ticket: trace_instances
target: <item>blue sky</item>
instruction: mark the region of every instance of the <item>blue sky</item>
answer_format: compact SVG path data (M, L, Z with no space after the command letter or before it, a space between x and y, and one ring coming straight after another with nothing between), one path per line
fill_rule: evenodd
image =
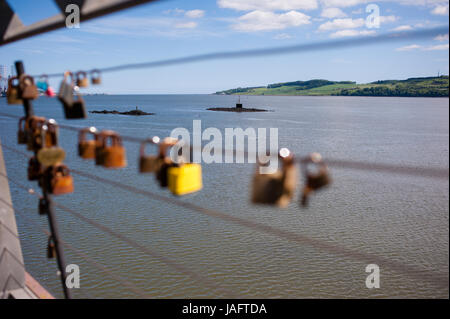
M81 24L80 29L63 29L0 47L0 64L12 65L18 58L24 61L27 73L34 74L61 72L68 69L74 71L127 63L141 62L211 52L289 45L314 41L383 33L395 30L416 30L448 25L449 0L400 0L394 1L336 0L166 0L141 6ZM207 93L238 87L265 85L271 83L319 78L333 80L352 80L361 83L384 79L400 79L419 76L433 76L440 72L448 75L449 33L434 39L384 44L359 48L349 48L329 51L235 60L213 61L161 68L137 70L104 74L102 86L90 88L86 92L148 94ZM57 14L58 10L51 0L7 0L19 15L24 24L30 24L46 17ZM379 29L370 29L365 25L367 4L378 4L381 15L381 24ZM52 80L51 84L58 88L60 80Z

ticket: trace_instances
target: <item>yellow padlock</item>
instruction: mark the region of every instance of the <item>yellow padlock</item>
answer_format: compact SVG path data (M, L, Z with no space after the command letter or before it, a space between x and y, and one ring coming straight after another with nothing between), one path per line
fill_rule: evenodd
M177 167L170 167L168 170L168 187L170 191L174 194L179 196L195 192L201 190L203 186L202 181L202 172L201 165L193 163L189 163L183 164Z

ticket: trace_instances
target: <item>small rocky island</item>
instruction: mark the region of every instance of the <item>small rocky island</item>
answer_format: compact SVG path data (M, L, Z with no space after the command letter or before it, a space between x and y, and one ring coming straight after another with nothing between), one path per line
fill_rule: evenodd
M120 112L116 110L108 111L110 110L96 111L91 111L88 113L97 114L116 114L123 115L140 116L151 115L155 115L155 113L148 113L138 109L138 107L134 110L124 112Z

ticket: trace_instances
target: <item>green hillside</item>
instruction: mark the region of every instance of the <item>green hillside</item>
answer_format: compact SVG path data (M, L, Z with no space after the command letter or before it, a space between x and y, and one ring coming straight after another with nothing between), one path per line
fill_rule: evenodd
M449 76L441 76L439 77L411 78L406 80L390 80L378 81L366 84L358 84L355 82L347 81L335 82L337 81L320 80L300 81L270 84L268 86L240 88L217 92L214 94L229 95L277 95L300 96L322 96L326 95L347 96L387 96L410 97L449 97Z

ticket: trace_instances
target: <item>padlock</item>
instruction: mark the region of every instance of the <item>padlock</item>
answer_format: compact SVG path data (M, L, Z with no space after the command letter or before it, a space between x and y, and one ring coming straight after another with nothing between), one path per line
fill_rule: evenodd
M53 166L49 166L44 173L44 186L46 190L47 190L49 194L57 195L61 195L71 193L74 191L73 179L67 166L63 164L58 164Z
M63 104L65 116L66 119L83 119L87 117L85 107L85 103L81 96L82 95L77 94L77 99L72 101L74 102L73 103L69 105L70 104Z
M100 71L96 69L91 71L91 81L93 85L97 85L101 84L101 78Z
M19 128L18 129L18 144L27 144L27 136L28 132L26 117L21 117L18 124Z
M78 153L79 156L84 159L95 159L96 155L96 149L98 141L98 137L97 130L95 127L85 128L79 132ZM86 140L86 134L92 134L95 138L91 140Z
M47 90L45 92L46 96L50 97L54 97L56 95L54 89L50 86L48 86Z
M293 154L288 149L284 148L279 151L279 158L282 162L282 168L276 171L265 174L262 173L260 164L257 165L255 174L253 178L252 196L251 199L253 203L258 204L276 205L280 207L286 207L292 199L296 188L298 176Z
M48 81L48 76L46 75L42 75L39 79L36 84L37 88L41 90L42 92L46 92L49 86Z
M309 196L314 192L315 192L330 185L332 181L329 172L327 165L324 162L321 155L317 153L312 153L306 160L302 161L303 169L303 173L305 181L301 198L301 205L306 208L308 205ZM316 172L311 172L308 168L309 164L313 164L319 167Z
M140 152L139 165L139 169L140 173L153 173L158 172L162 163L161 157L160 157L156 155L146 155L145 152L145 148L146 144L151 144L158 145L160 141L159 137L156 136L152 138L145 141L141 143Z
M37 153L37 158L40 163L44 166L51 166L62 163L65 158L65 152L62 148L58 146L58 128L57 124L55 120L48 120L46 124L42 126L41 130L42 132L42 136L41 140L44 141L41 148Z
M37 88L44 92L47 97L54 97L55 95L54 89L50 86L48 80L48 76L46 75L42 75L36 84Z
M160 148L160 157L165 154L168 148L177 145L177 149L171 148L171 157L166 157L165 162L169 165L165 165L167 178L167 186L172 193L179 196L199 191L203 188L202 179L202 172L201 165L192 163L190 158L187 158L187 154L183 154L184 148L182 143L183 142L173 138L166 138L163 142L162 148Z
M31 100L37 99L39 96L39 92L34 82L34 78L28 75L24 74L20 76L20 83L21 95L22 99Z
M23 102L22 97L21 99L20 92L19 81L18 77L10 77L8 80L7 101L8 104L22 104Z
M49 211L49 204L46 198L42 197L39 200L39 214L42 215L48 215Z
M51 259L55 258L56 254L56 247L52 236L49 236L48 240L47 251L47 258L50 259Z
M39 180L42 174L42 167L41 165L35 156L34 156L30 158L28 165L27 174L28 172L28 180L30 181L34 181Z
M118 134L112 131L102 131L99 135L98 144L96 148L96 165L101 165L107 168L115 169L116 168L122 168L127 166L126 151L122 144L122 140ZM110 141L112 145L108 145L108 141Z
M168 170L168 188L173 194L178 196L196 192L202 189L203 186L202 181L202 172L201 165L194 163L187 163L185 164L180 164L177 166L170 167Z
M83 71L80 71L76 73L76 84L78 87L82 87L84 88L89 86L89 81L87 75L87 73Z
M74 85L72 72L68 71L64 73L64 77L61 83L58 94L58 98L61 102L63 105L65 109L67 107L65 106L71 107L74 101L73 97ZM67 80L69 76L71 78L71 82L69 83L68 84Z
M177 144L178 140L174 138L170 138L168 137L163 140L159 145L158 164L158 171L156 171L156 178L162 188L168 187L168 183L169 181L168 176L168 172L169 168L177 166L167 154L167 150Z
M32 116L27 119L28 132L27 130L27 148L29 151L33 151L37 152L41 147L42 149L42 127L44 124L46 120L44 117Z

